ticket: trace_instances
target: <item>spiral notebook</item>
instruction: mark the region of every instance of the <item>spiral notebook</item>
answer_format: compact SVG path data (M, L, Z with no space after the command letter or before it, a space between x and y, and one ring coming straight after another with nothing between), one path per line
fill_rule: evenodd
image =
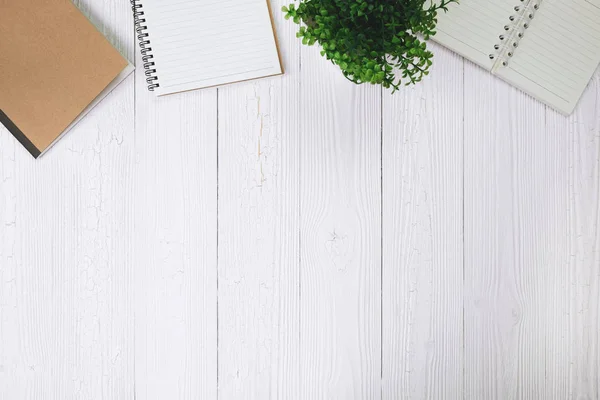
M0 122L36 159L48 149L80 120L114 88L132 72L133 68L73 4L70 0L0 0Z
M135 20L149 90L156 92L158 96L281 74L283 73L268 2L264 0L180 0L171 2L162 0L132 0Z
M462 0L457 4L451 4L447 13L439 12L438 32L433 39L465 57L551 107L565 114L571 114L595 72L600 62L600 0Z

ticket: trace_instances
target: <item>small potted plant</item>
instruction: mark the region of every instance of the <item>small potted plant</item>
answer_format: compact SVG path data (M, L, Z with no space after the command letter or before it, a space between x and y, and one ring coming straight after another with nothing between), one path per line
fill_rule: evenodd
M426 41L434 34L437 21L437 15L440 10L447 11L448 5L457 0L441 0L437 1L425 0L300 0L299 5L292 4L282 9L287 19L291 19L301 26L297 35L306 46L319 43L322 49L321 54L340 68L346 78L357 84L366 83L379 84L396 92L402 84L410 85L421 81L429 72L433 56L432 52L427 49Z

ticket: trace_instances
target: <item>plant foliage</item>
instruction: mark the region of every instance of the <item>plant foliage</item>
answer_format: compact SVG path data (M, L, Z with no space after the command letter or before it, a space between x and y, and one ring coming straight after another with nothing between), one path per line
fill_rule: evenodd
M293 4L282 8L286 18L291 19L301 26L297 35L305 45L321 44L322 49L321 54L340 67L345 77L358 84L367 82L396 90L403 84L409 85L421 81L429 72L433 55L427 48L426 42L435 32L438 10L447 11L448 4L458 0L300 0L299 5Z

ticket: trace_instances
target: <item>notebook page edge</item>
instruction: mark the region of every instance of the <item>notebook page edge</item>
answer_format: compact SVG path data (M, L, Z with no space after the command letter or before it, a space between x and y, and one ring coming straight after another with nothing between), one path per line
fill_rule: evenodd
M285 69L282 57L282 54L278 36L272 8L270 0L265 0L267 4L273 35L275 41L275 45L279 61L280 74L285 74Z
M541 93L546 89L540 90L535 90L533 82L528 81L526 78L518 78L518 74L513 70L506 69L504 70L500 69L494 75L519 90L528 96L559 112L565 116L569 116L573 112L577 105L578 101L573 102L559 97L550 93L551 92Z
M160 90L160 86L155 92L157 97L167 96L182 93L198 90L203 90L207 89L216 88L226 87L231 85L254 81L259 81L265 79L272 78L284 75L283 71L267 75L263 75L256 77L241 80L233 81L206 86L188 85L188 86L171 91L164 90Z

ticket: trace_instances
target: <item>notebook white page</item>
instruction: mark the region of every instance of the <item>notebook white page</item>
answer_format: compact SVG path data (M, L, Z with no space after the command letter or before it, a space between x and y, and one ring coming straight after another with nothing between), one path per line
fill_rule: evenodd
M600 7L587 0L544 0L531 23L517 50L506 66L498 69L496 74L534 97L567 115L572 113L579 100L600 63Z
M451 4L448 13L439 12L438 35L433 39L464 56L546 104L565 114L570 114L574 109L600 62L600 0L461 0L459 4ZM506 66L498 57L498 52L493 46L511 45L507 39L500 41L500 35L507 35L504 27L519 22L510 20L511 16L519 16L514 7L532 7L538 5L530 21L525 14L516 32L522 32L522 38L517 38L518 46L510 50L511 56L506 59ZM524 22L528 22L528 29L523 29Z
M514 6L520 0L460 0L460 4L454 3L450 5L448 14L440 11L438 15L438 24L436 28L437 33L433 39L484 68L489 71L494 64L494 60L490 59L489 55L494 52L494 45L499 41L498 36L503 32L502 27L506 24Z
M146 30L152 51L159 87L155 90L158 95L163 95L280 74L283 72L281 66L268 3L264 0L142 0Z

